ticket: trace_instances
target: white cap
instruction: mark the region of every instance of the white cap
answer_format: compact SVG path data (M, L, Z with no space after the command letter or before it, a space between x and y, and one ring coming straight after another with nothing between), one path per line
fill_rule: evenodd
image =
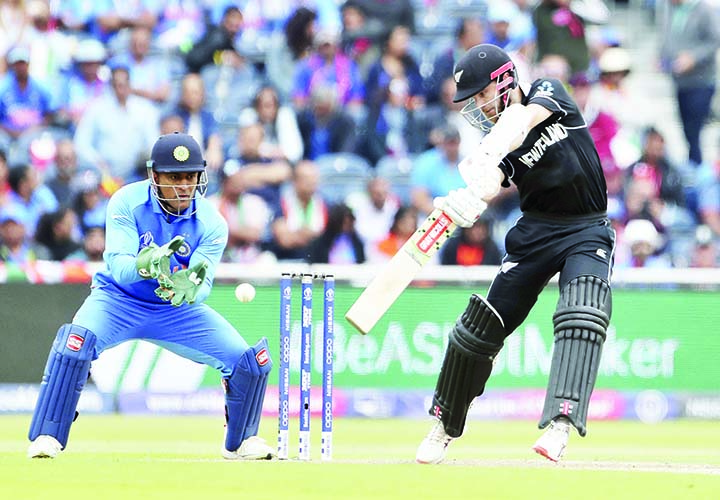
M646 219L633 219L628 222L624 231L624 238L628 245L631 246L637 243L644 242L648 243L655 252L662 244L662 238L652 222Z
M78 63L97 62L104 62L107 57L107 52L104 46L100 41L93 39L85 39L80 41L76 47L72 58Z
M629 54L625 49L618 47L609 47L603 51L598 61L598 66L601 72L605 73L624 72L629 72L631 68L631 59Z

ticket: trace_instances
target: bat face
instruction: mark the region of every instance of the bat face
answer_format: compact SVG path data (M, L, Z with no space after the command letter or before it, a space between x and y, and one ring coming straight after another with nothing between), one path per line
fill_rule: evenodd
M363 334L367 334L372 327L376 324L422 268L452 235L456 227L450 218L437 208L430 214L413 235L384 267L380 273L375 277L347 312L345 318Z

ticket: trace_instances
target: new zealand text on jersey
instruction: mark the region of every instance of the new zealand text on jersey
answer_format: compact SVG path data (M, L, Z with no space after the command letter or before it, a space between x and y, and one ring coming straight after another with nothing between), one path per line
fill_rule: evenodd
M554 123L546 128L540 135L528 153L520 156L520 160L529 168L532 168L536 162L540 159L548 147L568 137L567 129L561 123Z

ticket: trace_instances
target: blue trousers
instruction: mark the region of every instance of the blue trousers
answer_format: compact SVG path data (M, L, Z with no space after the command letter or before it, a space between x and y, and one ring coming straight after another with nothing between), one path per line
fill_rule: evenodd
M714 86L702 87L682 89L677 89L677 99L679 112L683 127L684 134L688 144L688 157L690 161L697 165L702 164L702 157L700 137L702 129L710 113L712 100L715 90Z
M93 332L97 337L94 360L106 349L132 339L149 341L185 358L216 368L226 377L230 375L249 345L225 318L205 304L184 304L178 308L168 304L152 304L133 298L111 287L95 288L76 313L72 322Z

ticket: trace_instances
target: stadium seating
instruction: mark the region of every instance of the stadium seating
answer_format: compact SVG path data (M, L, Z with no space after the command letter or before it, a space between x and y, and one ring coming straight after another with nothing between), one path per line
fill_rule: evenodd
M366 160L358 155L351 153L335 153L322 155L315 160L320 170L320 182L319 191L326 201L330 203L342 202L350 192L365 190L368 181L372 175L372 168Z
M378 161L375 168L377 176L387 178L392 186L392 190L401 200L405 204L410 204L411 178L411 173L413 162L413 157L400 158L400 159L390 156L385 156Z

